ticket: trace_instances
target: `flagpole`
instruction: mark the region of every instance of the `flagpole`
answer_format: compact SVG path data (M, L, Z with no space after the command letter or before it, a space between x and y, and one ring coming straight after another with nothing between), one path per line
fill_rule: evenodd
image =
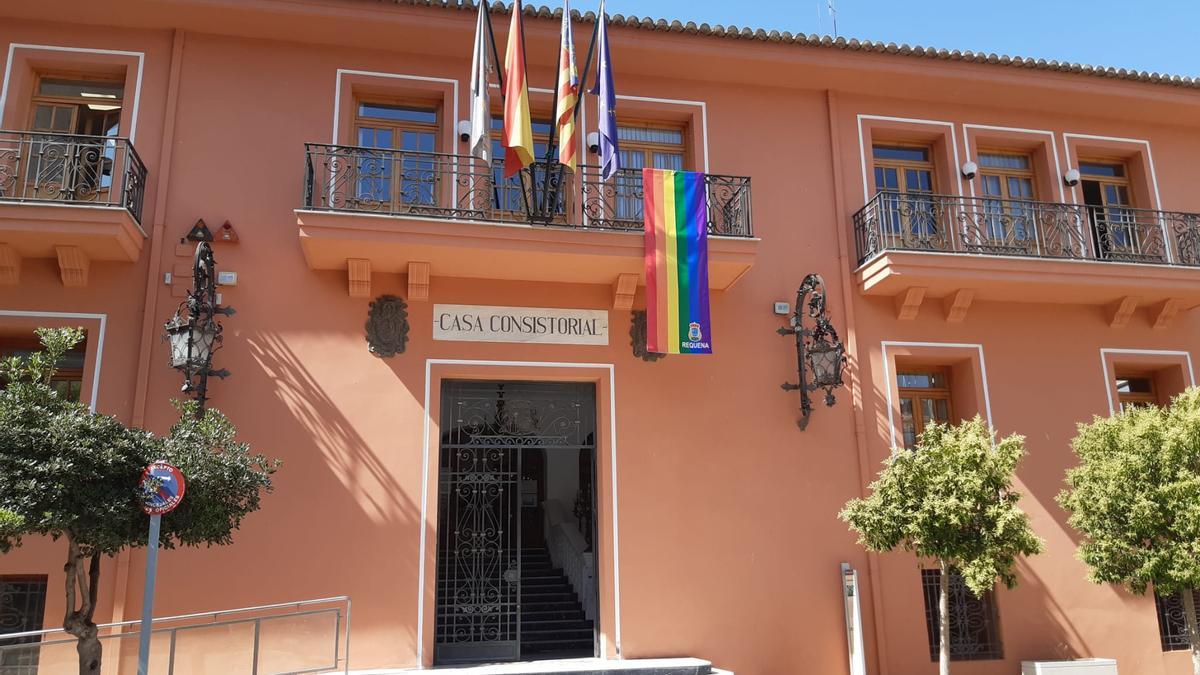
M487 25L496 64L495 68L502 99L502 108L507 109L506 102L502 63L498 54L498 49L490 16L490 7L487 0L481 0L484 6ZM521 176L521 190L522 200L526 213L530 213L528 198L525 188L524 178ZM497 208L503 207L499 198L499 186L493 185L497 198ZM494 171L493 167L489 166L487 170ZM523 19L520 23L523 31ZM489 119L489 137L491 124ZM515 2L512 9L515 11ZM524 48L524 40L521 44Z
M480 0L483 7L490 41L492 46L498 83L500 90L502 100L502 104L505 103L505 93L502 69L502 61L499 59L498 50L490 17L490 9L489 0Z
M492 47L496 74L503 108L505 104L505 91L503 82L502 65L499 59L498 52L491 21L489 0L480 0L488 32L488 36ZM493 191L497 208L501 206L500 188L493 179ZM488 112L489 117L487 121L488 141L491 142L491 113L490 108ZM494 171L493 167L488 162L484 169L490 173Z
M526 86L528 88L528 80L529 62L527 57L527 53L523 17L517 22L521 35L522 58L525 64ZM522 194L527 214L534 215L529 206L529 197L525 185L525 175L521 173L521 178ZM536 160L535 158L532 166L528 167L529 185L531 190L536 184ZM517 6L515 1L512 7L513 12L517 12ZM535 199L534 208L540 210L540 208ZM532 125L532 118L530 122Z
M580 82L580 94L577 99L573 113L577 121L579 110L584 100L584 94L590 91L587 86L587 79L591 68L592 58L597 40L600 24L603 19L603 16L598 16L593 30L588 49L583 72ZM584 131L586 137L586 128Z
M543 203L537 206L541 215L551 221L554 206L549 205L547 195L551 181L551 160L557 147L557 135L559 122L557 114L557 106L559 94L559 69L562 51L564 46L560 30L560 46L556 53L555 81L552 94L551 114L552 120L550 133L544 161L545 166L542 192L541 196ZM531 178L536 181L536 173L531 171ZM561 189L561 176L560 174L559 184ZM571 21L568 15L565 20ZM559 170L561 174L561 164Z

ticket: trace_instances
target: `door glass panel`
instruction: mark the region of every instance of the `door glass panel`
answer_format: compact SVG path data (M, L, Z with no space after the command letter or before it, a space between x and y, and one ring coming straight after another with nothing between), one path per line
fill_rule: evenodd
M411 151L415 154L402 153L399 193L402 204L414 204L430 206L434 204L438 176L435 158L431 154L435 145L435 134L430 131L416 131L402 130L401 135L401 150Z
M915 447L918 432L913 399L908 397L901 397L900 401L902 429L904 442L904 447Z
M997 199L985 199L982 204L986 231L985 236L992 241L1003 241L1006 237L1006 220L1004 216L1005 208L1001 199L1004 195L1001 175L980 175L983 195L987 197L993 197Z
M1035 214L1033 205L1025 202L1030 202L1034 199L1033 183L1031 178L1016 176L1008 176L1007 181L1008 198L1019 201L1009 201L1008 211L1012 221L1013 233L1014 238L1019 241L1030 241L1036 237Z
M931 414L928 419L941 423L945 423L949 422L949 405L947 399L931 399L932 403Z
M683 170L683 155L678 153L662 152L653 152L654 168L663 169L675 170L679 171Z
M356 187L356 198L360 200L390 203L391 199L392 157L390 152L385 152L393 147L393 130L388 128L359 127L358 144L364 148L378 148L384 152L360 151L355 165Z
M646 165L646 154L642 150L620 150L622 167L631 171L618 173L613 180L615 195L615 210L617 220L639 221L643 219L643 213L644 201L642 193L642 177L640 172Z

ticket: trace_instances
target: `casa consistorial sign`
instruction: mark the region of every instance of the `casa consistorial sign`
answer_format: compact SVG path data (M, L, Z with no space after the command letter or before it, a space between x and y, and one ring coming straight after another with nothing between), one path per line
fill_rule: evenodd
M608 345L608 312L603 310L434 304L433 335L434 340L549 344Z

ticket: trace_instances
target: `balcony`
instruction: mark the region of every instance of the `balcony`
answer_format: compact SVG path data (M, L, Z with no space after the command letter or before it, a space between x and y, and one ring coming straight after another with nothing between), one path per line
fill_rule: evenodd
M498 161L489 166L472 156L310 144L306 146L304 206L297 210L300 240L306 261L311 269L348 271L351 295L368 296L371 272L409 273L410 294L421 300L428 287L413 287L414 276L426 284L429 276L565 283L612 284L620 297L614 306L629 305L643 271L642 172L625 169L607 182L600 179L598 167L582 166L576 174L555 163L540 163L507 180ZM750 178L707 175L710 288L727 289L753 265L757 244L750 226ZM539 210L536 203L547 185L558 196Z
M81 286L86 284L90 261L136 262L146 237L140 223L147 170L130 142L123 138L72 135L0 130L0 283L17 283L22 258L58 258L64 285Z
M863 294L895 297L899 318L913 318L925 298L944 298L947 318L964 313L974 300L1069 303L1103 306L1112 325L1124 325L1138 308L1150 308L1155 326L1163 327L1178 311L1200 305L1200 214L958 196L880 192L854 216L853 223L858 259L857 280Z

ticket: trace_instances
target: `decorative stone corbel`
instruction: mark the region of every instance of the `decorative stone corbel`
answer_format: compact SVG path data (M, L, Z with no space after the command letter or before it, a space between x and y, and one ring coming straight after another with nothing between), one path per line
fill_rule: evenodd
M1122 328L1127 326L1130 320L1138 308L1141 298L1137 296L1125 296L1119 300L1109 304L1104 308L1106 320L1112 328Z
M20 254L10 245L0 243L0 284L8 285L17 284L20 276L21 260Z
M945 320L949 323L961 323L965 318L974 298L975 292L973 289L960 289L943 299L943 308L945 315Z
M895 302L897 317L900 320L912 320L916 318L927 289L923 287L911 287L904 292L896 296Z
M90 262L83 250L76 246L56 246L56 252L63 285L69 287L87 287Z
M1175 298L1170 298L1149 308L1153 322L1152 326L1156 330L1165 330L1171 326L1180 312L1183 308L1181 301Z
M408 266L407 280L408 288L408 299L411 302L422 301L428 301L430 290L430 263L426 262L409 261Z
M636 294L639 278L637 274L626 273L619 275L613 286L613 309L618 310L631 310Z
M370 260L364 259L347 259L348 281L348 292L350 297L369 297L371 292L371 267Z

